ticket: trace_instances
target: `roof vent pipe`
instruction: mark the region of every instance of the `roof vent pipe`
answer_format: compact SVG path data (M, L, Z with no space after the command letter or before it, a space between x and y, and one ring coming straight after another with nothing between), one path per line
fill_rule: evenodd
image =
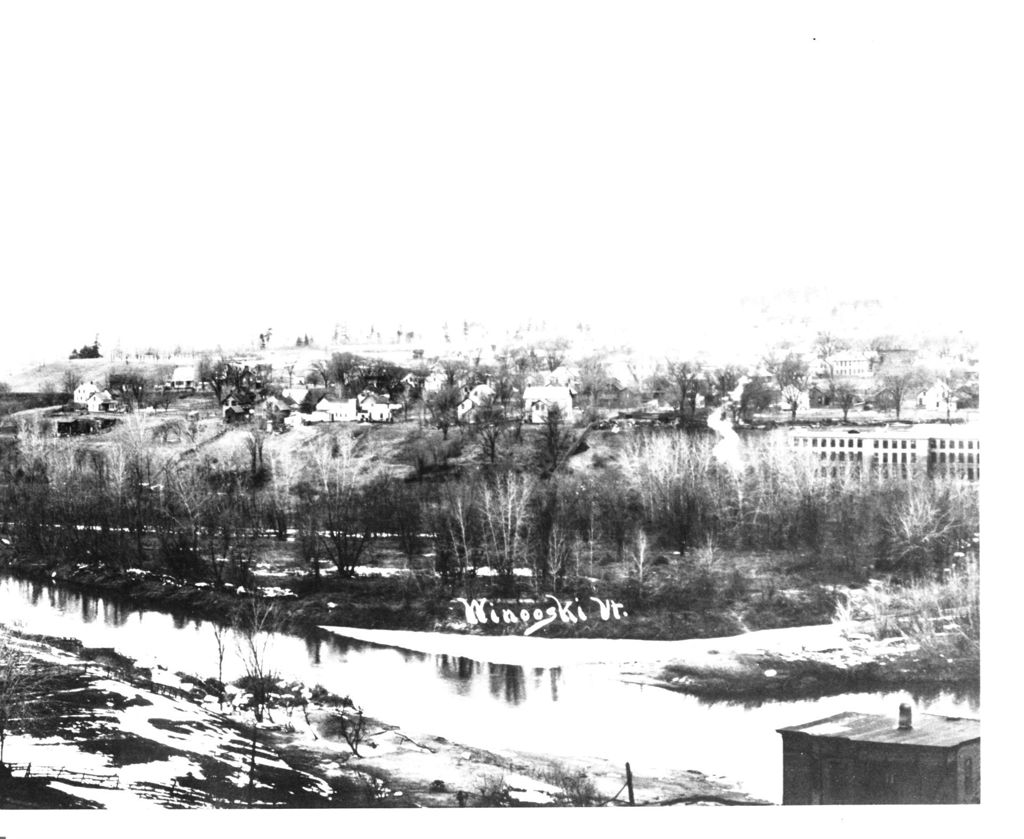
M907 730L912 729L912 713L911 706L906 703L901 703L899 707L899 719L898 728L901 730Z

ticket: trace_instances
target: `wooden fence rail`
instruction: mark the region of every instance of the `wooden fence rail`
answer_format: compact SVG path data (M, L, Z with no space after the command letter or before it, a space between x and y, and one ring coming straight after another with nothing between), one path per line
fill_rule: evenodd
M23 772L25 777L43 778L81 784L91 786L96 786L113 789L120 789L120 776L115 773L93 773L71 770L64 767L55 767L30 764L8 764L12 772Z

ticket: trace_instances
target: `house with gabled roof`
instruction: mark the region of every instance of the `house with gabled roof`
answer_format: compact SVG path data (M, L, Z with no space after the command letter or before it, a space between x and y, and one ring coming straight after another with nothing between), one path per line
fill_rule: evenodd
M558 408L566 421L572 421L573 401L573 394L570 388L566 386L550 385L535 385L526 387L523 394L524 408L524 414L527 421L533 424L543 423L547 421L550 409L554 406Z
M167 386L172 390L178 391L193 390L198 387L198 381L194 366L185 366L175 367Z
M393 406L388 398L369 392L364 392L357 397L358 405L358 420L365 422L391 422L393 418L393 409L397 406Z
M114 413L121 410L121 403L114 399L106 389L101 391L97 391L90 395L86 401L87 411L90 413Z
M90 397L94 394L100 391L99 386L93 381L80 383L73 392L73 402L80 405L86 405Z
M310 417L310 422L335 422L356 421L358 417L358 402L356 398L346 399L340 399L336 397L324 396L316 405Z
M918 407L934 411L956 411L957 403L951 390L945 381L937 380L917 394L916 402Z
M482 405L495 398L495 390L488 384L479 384L473 387L465 389L465 397L457 406L457 415L460 422L472 421L474 412Z
M292 399L279 396L270 396L262 401L262 408L267 424L268 430L279 431L283 430L287 427L286 420L298 411L298 404Z
M252 414L254 406L254 399L251 393L244 391L234 390L222 402L222 414L225 422L230 423L249 420Z

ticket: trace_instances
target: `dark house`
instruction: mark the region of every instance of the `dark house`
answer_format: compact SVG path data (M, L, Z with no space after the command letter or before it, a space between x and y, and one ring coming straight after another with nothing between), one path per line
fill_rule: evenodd
M899 720L889 716L846 712L805 724L779 729L783 742L783 804L937 804L976 803L980 801L980 720L923 714L913 721L909 705L900 705Z
M236 390L229 394L223 401L221 407L225 423L247 422L251 417L253 411L254 399L250 393Z

